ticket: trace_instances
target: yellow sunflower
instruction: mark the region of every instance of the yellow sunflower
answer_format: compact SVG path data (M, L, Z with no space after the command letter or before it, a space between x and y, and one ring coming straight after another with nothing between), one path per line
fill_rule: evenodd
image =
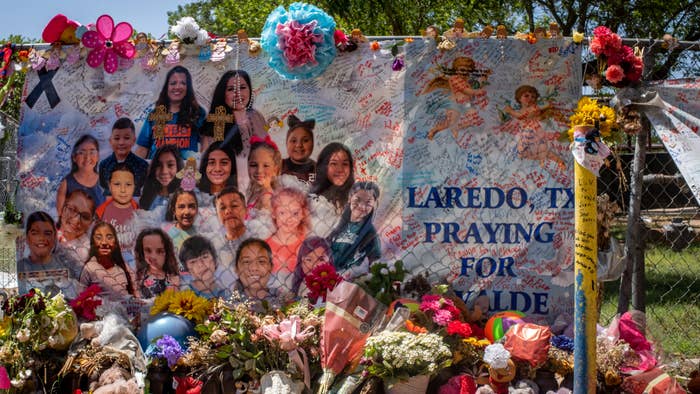
M151 309L150 314L155 315L161 312L168 311L172 300L177 291L169 288L155 298L154 303Z
M170 312L180 315L192 321L197 324L201 323L208 317L212 310L212 304L205 298L197 296L192 290L184 290L176 293L173 297L169 308Z
M603 105L598 105L597 100L586 97L582 97L579 101L576 109L574 113L570 118L569 139L573 140L574 127L587 125L592 126L598 121L599 123L599 130L602 138L610 137L612 129L615 123L615 111L610 107Z

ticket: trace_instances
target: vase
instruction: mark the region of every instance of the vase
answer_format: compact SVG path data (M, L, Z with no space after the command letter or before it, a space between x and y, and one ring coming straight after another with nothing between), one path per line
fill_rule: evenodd
M173 388L173 372L168 368L152 366L148 369L149 392L153 394L171 394L175 392Z
M264 394L268 393L283 394L301 394L305 387L303 382L294 380L283 371L270 371L262 376L260 380L260 392Z
M429 375L420 375L416 376L412 376L407 380L403 381L399 381L390 387L386 389L386 394L425 394L429 383L430 377Z

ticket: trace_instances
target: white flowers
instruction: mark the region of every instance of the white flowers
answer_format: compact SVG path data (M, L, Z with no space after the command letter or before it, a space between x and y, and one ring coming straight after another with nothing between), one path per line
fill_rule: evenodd
M30 334L31 336L30 330L27 328L22 328L17 332L16 337L18 341L22 343L27 342L30 338Z
M209 42L210 38L206 30L202 29L192 17L184 17L177 21L175 25L170 27L170 32L178 37L184 44L195 44L200 46L205 45Z
M509 351L500 343L496 343L488 346L485 349L483 360L493 368L496 369L502 369L507 368L509 359L511 355Z
M416 334L405 332L384 331L377 335L368 338L366 346L365 356L380 360L380 363L385 363L391 366L395 371L401 371L411 376L425 374L430 375L436 373L452 355L449 349L445 344L441 336L432 333L422 334Z

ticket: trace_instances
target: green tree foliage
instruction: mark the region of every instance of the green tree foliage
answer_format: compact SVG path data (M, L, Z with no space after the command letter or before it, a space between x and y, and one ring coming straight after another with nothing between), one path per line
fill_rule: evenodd
M682 41L697 41L700 37L700 0L516 0L510 3L494 0L469 0L463 1L435 0L314 0L309 2L325 10L335 18L338 26L347 32L354 28L360 28L365 35L415 35L430 24L442 31L449 28L457 17L463 17L466 26L480 31L485 25L503 24L511 34L516 31L533 31L536 26L548 26L549 22L556 22L565 36L570 36L575 31L583 32L590 36L597 25L605 25L624 37L660 39L667 32ZM245 29L250 37L259 36L267 16L277 5L287 6L293 1L283 0L276 3L245 0L200 0L184 6L179 6L176 11L168 12L168 20L172 24L182 16L192 16L206 29L220 36L234 35L238 29ZM655 64L647 73L647 79L666 79L677 64L686 67L678 51L668 53L659 45L653 48Z
M338 26L348 32L354 28L359 28L367 35L416 35L428 25L435 25L441 30L447 29L458 16L465 20L465 25L480 28L488 24L493 25L502 23L508 26L515 26L519 19L517 15L518 5L504 5L494 0L471 0L463 2L428 0L368 0L364 1L348 0L307 1L325 10L336 19ZM168 12L168 20L171 25L184 16L193 16L203 28L220 36L234 35L238 29L245 29L249 36L254 37L259 36L268 14L279 5L286 7L294 1L284 0L273 3L244 0L203 0L180 6L174 11Z

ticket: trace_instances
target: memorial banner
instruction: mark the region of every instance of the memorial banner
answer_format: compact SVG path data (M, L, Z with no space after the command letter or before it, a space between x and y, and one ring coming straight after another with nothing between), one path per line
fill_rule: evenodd
M533 45L519 40L460 40L454 50L440 51L433 41L415 40L400 47L404 68L397 67L388 41L377 51L366 45L353 52L339 54L329 68L318 78L296 81L285 80L268 66L266 54L250 55L245 44L232 43L223 61L202 60L194 53L154 64L146 57L123 63L113 75L79 61L50 71L29 72L25 86L19 142L20 208L27 214L27 230L17 257L21 291L29 282L21 278L52 278L35 272L61 272L59 287L72 294L96 282L109 297L146 300L170 287L187 288L206 296L228 296L235 289L251 297L285 302L309 292L302 278L318 263L329 262L348 280L367 274L370 264L401 259L412 274L427 274L434 282L449 282L468 303L483 293L490 297L492 310L517 309L542 320L573 309L573 172L567 144L558 140L581 93L580 49L568 40L546 40ZM255 260L267 247L245 239L263 239L272 254L271 262Z

